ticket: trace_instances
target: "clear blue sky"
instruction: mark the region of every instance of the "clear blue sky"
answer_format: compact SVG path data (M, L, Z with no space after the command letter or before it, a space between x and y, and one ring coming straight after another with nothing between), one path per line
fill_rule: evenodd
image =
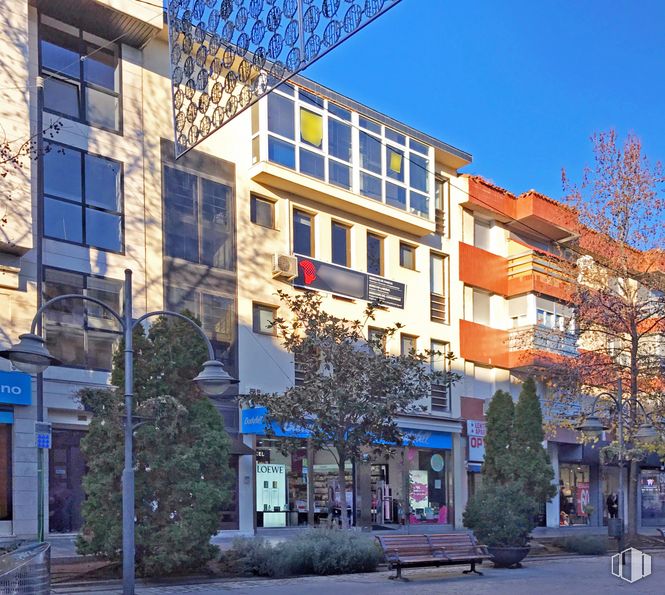
M518 194L532 187L554 198L561 198L561 167L576 177L592 159L590 134L613 127L622 135L631 130L639 136L651 161L665 161L665 0L521 0L458 2L442 0L403 0L398 5L302 73L307 77L473 154L474 162L463 171L477 173Z

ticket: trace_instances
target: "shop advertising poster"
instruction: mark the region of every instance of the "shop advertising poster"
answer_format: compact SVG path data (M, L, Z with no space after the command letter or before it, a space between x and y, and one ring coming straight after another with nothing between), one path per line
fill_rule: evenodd
M577 506L576 515L581 516L585 514L584 509L590 502L590 489L589 482L578 482L576 487L577 493Z
M410 504L413 509L423 509L429 507L428 496L428 470L413 470L409 472L410 480Z

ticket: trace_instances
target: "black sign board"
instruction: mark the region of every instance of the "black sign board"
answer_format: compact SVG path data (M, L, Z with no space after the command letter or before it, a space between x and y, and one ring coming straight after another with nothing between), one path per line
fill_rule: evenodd
M297 255L298 263L298 276L293 282L294 286L325 291L340 295L372 302L377 301L380 305L403 309L405 296L405 285L385 278L353 270L336 265L319 261L306 257Z

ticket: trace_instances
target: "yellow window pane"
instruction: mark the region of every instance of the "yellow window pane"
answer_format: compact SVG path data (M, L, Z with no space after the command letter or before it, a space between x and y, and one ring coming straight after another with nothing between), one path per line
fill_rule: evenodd
M390 162L389 166L392 171L396 173L402 173L402 167L403 155L390 149Z
M322 116L308 110L300 108L300 129L301 139L313 146L321 148L322 144L323 130L323 125Z

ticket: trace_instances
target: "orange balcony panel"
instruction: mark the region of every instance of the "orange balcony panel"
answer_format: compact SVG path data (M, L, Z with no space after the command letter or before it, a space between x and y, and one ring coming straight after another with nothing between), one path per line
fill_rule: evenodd
M533 229L554 240L559 240L579 232L579 226L576 215L573 210L564 205L531 190L517 197L515 201L515 219Z
M496 367L509 368L508 342L508 331L490 328L484 325L460 319L460 356L466 360L476 363Z
M562 354L558 354L543 350L531 349L526 350L509 352L508 364L508 368L512 370L519 369L526 369L535 367L542 368L546 368L553 365L561 365L573 356L567 356Z
M508 262L506 258L491 253L485 250L460 242L459 246L460 260L460 280L467 285L487 290L500 295L506 295L507 286Z
M507 285L507 296L509 297L534 292L544 295L554 297L566 302L572 298L572 290L571 286L563 281L536 272L532 272L520 276L509 278Z

